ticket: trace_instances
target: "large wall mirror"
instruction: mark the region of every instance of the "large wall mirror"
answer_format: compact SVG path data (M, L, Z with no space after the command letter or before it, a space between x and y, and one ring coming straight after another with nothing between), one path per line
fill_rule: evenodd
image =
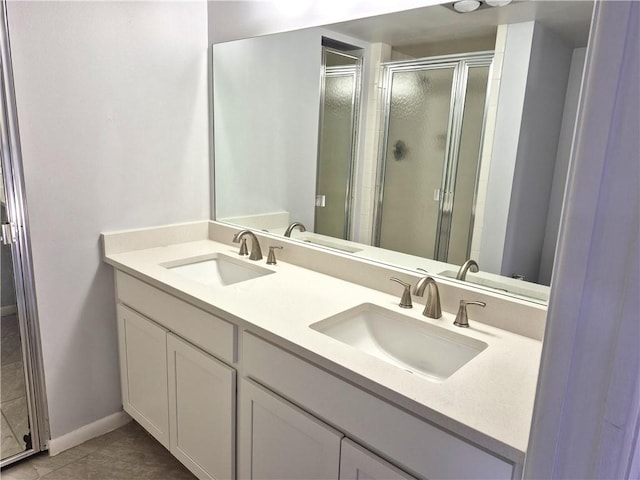
M336 24L215 44L213 49L215 220L286 236L323 248L466 282L539 303L547 302L593 6L591 1L515 1L499 8L484 4L479 10L461 15L445 4Z

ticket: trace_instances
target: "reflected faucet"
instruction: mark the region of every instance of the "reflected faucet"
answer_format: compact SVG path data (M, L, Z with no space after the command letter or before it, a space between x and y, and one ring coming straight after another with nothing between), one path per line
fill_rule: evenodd
M479 267L476 261L472 259L468 259L460 268L456 277L457 281L458 280L466 281L466 276L468 271L475 273L479 271Z
M249 230L242 230L234 235L233 240L234 243L240 243L241 240L244 240L243 236L248 235L251 239L252 243L251 248L249 259L255 261L260 260L263 258L259 242L257 238L253 232ZM242 246L240 255L242 255ZM246 244L245 247L246 250Z
M305 232L306 230L305 226L300 222L294 222L289 225L285 231L284 236L287 237L291 237L291 234L294 229L297 228L301 231L299 232Z
M434 279L428 275L420 279L416 285L413 293L418 296L423 296L426 288L427 290L427 297L424 310L423 311L423 315L431 318L437 319L442 317L441 307L438 287Z

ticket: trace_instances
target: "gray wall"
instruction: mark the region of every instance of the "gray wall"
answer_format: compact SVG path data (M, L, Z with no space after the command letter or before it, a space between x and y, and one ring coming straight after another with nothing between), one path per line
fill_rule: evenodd
M480 253L478 263L483 270L499 274L501 270L507 223L522 117L534 27L534 21L507 25L504 56L502 67L489 175L484 215Z
M518 274L533 282L538 281L553 182L570 67L573 50L554 33L534 21L508 26L489 179L479 263L482 269L508 276ZM559 213L561 204L553 202L553 209Z
M209 218L208 144L206 55L207 43L206 4L183 2L8 2L8 14L27 197L52 438L60 436L121 410L113 279L111 268L101 262L99 232Z
M567 86L573 50L556 34L536 22L534 30L532 45L517 153L501 271L502 275L522 274L529 281L537 282L541 260L549 205L554 173Z
M539 277L538 281L546 285L550 284L561 216L572 144L576 122L578 103L583 74L586 51L586 47L574 49L567 88L564 110L552 187L549 204Z

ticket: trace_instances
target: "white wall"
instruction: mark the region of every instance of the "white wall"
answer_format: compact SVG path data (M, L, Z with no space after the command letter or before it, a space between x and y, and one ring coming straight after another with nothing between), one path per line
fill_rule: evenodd
M524 478L638 478L638 465L632 466L634 454L640 447L639 431L640 407L640 353L638 349L640 298L640 160L640 108L640 2L597 2L592 33L586 60L586 79L580 101L581 108L571 160L553 279L537 394Z
M300 221L312 230L314 223L314 196L308 193L316 191L316 165L318 142L322 48L320 28L217 44L213 47L214 111L216 175L218 179L215 192L216 218L222 218L287 211L291 221Z
M99 232L209 218L209 187L206 56L207 46L206 2L9 2L8 15L27 197L52 438L56 438L120 410L121 405L118 368L113 280L111 269L100 261Z

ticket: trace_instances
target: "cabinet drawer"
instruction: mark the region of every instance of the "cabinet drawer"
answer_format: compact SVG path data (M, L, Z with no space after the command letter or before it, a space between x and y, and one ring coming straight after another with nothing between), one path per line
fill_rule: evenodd
M174 333L211 354L230 363L236 363L236 349L237 327L233 324L208 313L128 275L117 270L116 275L117 297L120 302L152 319Z
M475 479L479 478L510 479L514 472L514 465L483 450L455 436L436 426L392 405L333 375L245 331L243 338L243 360L246 375L260 382L329 423L337 426L346 434L407 470L425 478L456 479Z

